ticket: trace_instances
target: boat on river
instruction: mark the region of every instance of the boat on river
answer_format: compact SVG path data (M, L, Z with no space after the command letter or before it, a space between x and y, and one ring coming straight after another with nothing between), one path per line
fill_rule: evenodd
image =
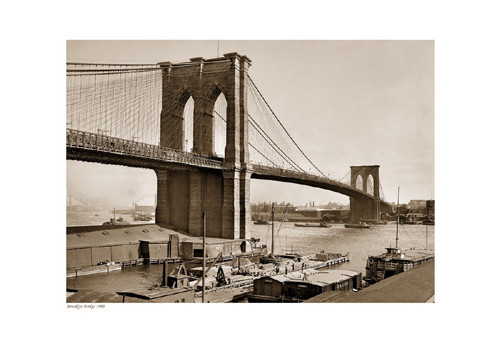
M332 227L332 225L330 224L324 223L326 222L322 222L318 224L304 223L299 223L293 224L297 227Z
M103 223L103 225L127 225L131 224L129 222L124 220L124 219L120 217L116 219L112 218L110 218L110 220Z
M363 222L369 225L387 225L387 221L385 220L380 220L372 219L374 220L363 219L362 223Z
M255 226L256 225L268 225L270 224L269 221L264 220L260 219L256 221L254 221Z
M423 223L423 221L413 220L408 220L403 223L406 225L422 225Z
M134 221L148 221L148 222L152 220L153 219L151 215L146 215L148 214L139 213L141 214L134 215Z
M362 222L363 223L349 223L344 225L345 228L362 228L367 229L371 226L366 223Z
M434 252L426 250L419 250L413 249L402 251L401 249L389 247L390 248L386 248L386 253L379 255L368 257L366 265L366 275L363 279L368 283L374 283L394 275L408 270L426 261L434 259Z
M110 220L103 223L103 225L129 225L130 223L124 220L122 217L116 218L115 209L114 212L113 218L110 218Z

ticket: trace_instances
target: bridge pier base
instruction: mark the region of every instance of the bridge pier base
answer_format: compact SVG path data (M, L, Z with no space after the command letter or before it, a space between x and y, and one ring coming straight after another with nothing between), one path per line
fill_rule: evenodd
M371 175L373 181L373 198L356 198L350 197L351 222L357 222L365 220L373 220L380 221L380 192L379 165L363 165L361 166L351 166L351 186L356 187L357 185L358 178L360 178L362 182L362 190L367 193L368 187L368 180Z
M240 200L239 196L240 192L240 186L239 173L236 171L223 171L223 195L222 218L222 233L220 237L228 239L239 239L240 235L239 227L240 219Z
M350 197L350 222L359 222L365 220L373 220L380 221L380 200L376 199L368 199L354 198Z
M250 184L251 172L247 171L242 171L240 174L240 214L239 233L240 239L250 239L251 215L250 192ZM245 252L250 248L248 242L245 242L244 247L242 247L242 251Z
M229 239L243 239L250 238L251 212L249 199L250 193L250 172L230 171L219 172L209 171L176 171L156 170L157 178L157 197L156 224L171 226L172 229L194 236L202 236L203 230L202 212L206 211L207 236Z
M199 171L174 171L156 170L158 184L157 193L156 223L162 225L168 225L173 229L194 236L201 236L203 228L202 211L206 211L207 237L222 237L222 215L223 193L223 180L219 172Z

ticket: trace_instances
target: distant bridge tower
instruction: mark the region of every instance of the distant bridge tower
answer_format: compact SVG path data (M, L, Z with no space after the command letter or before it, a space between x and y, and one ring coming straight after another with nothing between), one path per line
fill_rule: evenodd
M355 198L351 197L350 199L351 221L355 222L366 219L380 221L380 190L379 165L365 165L363 166L351 166L351 186L356 187L359 179L362 183L362 189L364 192L368 192L368 182L370 175L373 179L373 199L363 198Z
M173 225L179 230L195 236L202 236L202 211L207 212L207 236L232 239L249 238L250 218L250 178L248 142L248 111L247 106L248 70L252 60L236 53L231 53L215 59L192 58L189 63L173 64L169 62L158 63L162 70L162 105L160 139L160 146L180 150L184 149L185 136L184 127L184 108L190 96L194 99L193 128L193 153L214 157L214 106L219 95L223 93L227 101L226 145L222 171L199 169L175 170L156 170L158 186L158 199L156 213L156 222Z

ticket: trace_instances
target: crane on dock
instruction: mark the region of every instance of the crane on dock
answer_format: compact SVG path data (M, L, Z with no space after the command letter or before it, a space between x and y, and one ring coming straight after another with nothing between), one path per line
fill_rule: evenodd
M227 281L224 274L223 270L221 266L219 266L219 267L216 278L218 285L218 286L227 285ZM206 274L216 263L218 260L222 258L222 252L220 252L212 262L206 269L204 273ZM192 286L196 288L203 277L200 277L197 282Z

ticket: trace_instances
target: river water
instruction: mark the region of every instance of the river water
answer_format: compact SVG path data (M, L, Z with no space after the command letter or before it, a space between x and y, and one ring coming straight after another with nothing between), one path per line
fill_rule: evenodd
M133 215L123 214L118 214L120 213L113 214L113 211L105 210L97 210L92 212L86 211L74 211L66 213L66 222L67 226L81 226L100 225L114 217L117 219L121 217L123 219L131 224L143 224L149 222L139 221L133 221ZM154 221L150 222L154 224Z
M295 227L293 223L286 222L282 223L275 222L275 253L293 252L300 254L312 254L320 251L349 253L351 261L334 267L365 273L365 268L367 257L384 253L386 247L395 246L396 232L396 224L376 225L368 229L344 228L344 224L334 224L331 228L308 227ZM67 278L67 287L112 293L135 289L148 288L161 282L162 265L143 265L130 267L115 272L81 276L77 278ZM434 250L434 226L416 225L399 225L399 239L398 246L402 249L425 249ZM259 243L268 245L268 251L271 251L271 227L264 225L252 225L251 237L262 239ZM89 220L95 220L97 225L110 218L106 216L93 217ZM122 215L125 219L127 215ZM86 224L91 224L88 220Z

